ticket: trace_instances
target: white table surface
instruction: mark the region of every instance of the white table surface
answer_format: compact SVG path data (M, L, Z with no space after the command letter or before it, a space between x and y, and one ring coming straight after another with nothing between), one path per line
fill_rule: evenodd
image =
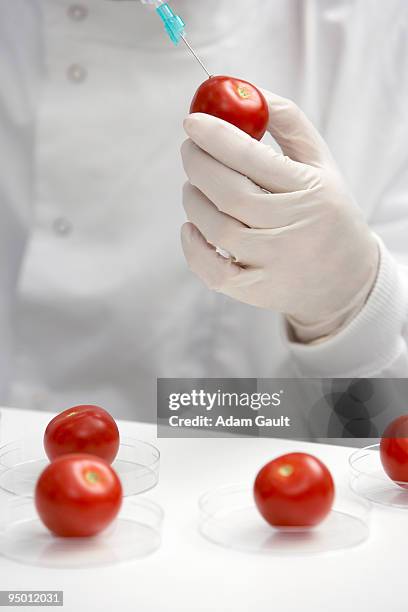
M160 484L146 495L160 504L165 512L162 547L148 557L119 565L85 570L64 570L25 566L0 557L0 590L64 590L64 610L75 612L111 611L154 612L251 612L267 610L279 612L324 612L367 611L408 612L406 581L408 532L408 514L403 511L374 507L371 516L371 534L369 540L354 549L312 556L283 558L238 552L213 545L201 537L197 529L197 499L202 492L219 485L246 481L251 482L258 468L277 454L297 450L312 452L328 464L339 487L348 483L347 459L351 449L336 446L265 439L156 439L156 426L122 421L119 425L122 434L153 442L161 451ZM52 414L3 408L1 412L0 435L2 442L14 439L28 432L41 434Z

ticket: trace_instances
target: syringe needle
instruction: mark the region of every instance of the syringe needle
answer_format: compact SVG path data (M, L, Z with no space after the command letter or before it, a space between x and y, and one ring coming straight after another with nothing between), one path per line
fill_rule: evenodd
M194 50L188 42L184 35L181 35L181 38L189 50L201 66L208 76L210 79L212 76L207 69L202 61Z
M150 3L154 2L156 6L156 11L163 22L167 33L173 43L177 46L180 40L183 40L188 49L203 69L209 78L212 76L207 69L195 51L188 42L185 36L185 24L183 20L180 16L176 15L167 2L162 2L162 0L142 0L143 3Z

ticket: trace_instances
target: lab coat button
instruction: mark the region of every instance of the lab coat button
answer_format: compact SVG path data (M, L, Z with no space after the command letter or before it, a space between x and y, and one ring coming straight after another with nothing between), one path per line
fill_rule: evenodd
M77 64L74 64L69 67L67 71L67 75L70 81L77 83L81 83L82 82L86 79L87 73L84 67L81 66Z
M88 15L88 9L84 6L80 4L74 4L70 6L69 6L67 11L68 15L73 21L78 21L76 22L83 21Z
M53 225L53 229L55 233L61 236L65 236L69 235L72 231L73 227L69 220L63 217L59 217L54 220Z

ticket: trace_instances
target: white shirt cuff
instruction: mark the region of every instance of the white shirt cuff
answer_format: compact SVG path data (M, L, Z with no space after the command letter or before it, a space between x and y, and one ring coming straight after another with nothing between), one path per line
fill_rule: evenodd
M404 350L404 341L402 332L408 313L408 290L406 280L401 272L397 263L388 251L382 241L378 238L380 249L380 265L376 283L366 304L354 319L340 332L323 342L312 345L293 342L289 337L287 322L283 321L283 338L289 349L299 374L305 377L370 377L378 375L384 369Z

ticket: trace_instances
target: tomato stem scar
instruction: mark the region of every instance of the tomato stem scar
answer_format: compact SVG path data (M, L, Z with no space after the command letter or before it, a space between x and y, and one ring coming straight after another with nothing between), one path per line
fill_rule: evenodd
M294 469L292 465L287 464L282 466L278 469L279 474L282 476L287 477L291 475L294 471Z
M250 97L251 96L250 92L246 87L242 86L238 86L237 89L237 91L240 97L244 99L246 99Z
M98 473L94 471L86 471L85 474L85 478L89 483L94 484L98 482L99 482L100 478Z

